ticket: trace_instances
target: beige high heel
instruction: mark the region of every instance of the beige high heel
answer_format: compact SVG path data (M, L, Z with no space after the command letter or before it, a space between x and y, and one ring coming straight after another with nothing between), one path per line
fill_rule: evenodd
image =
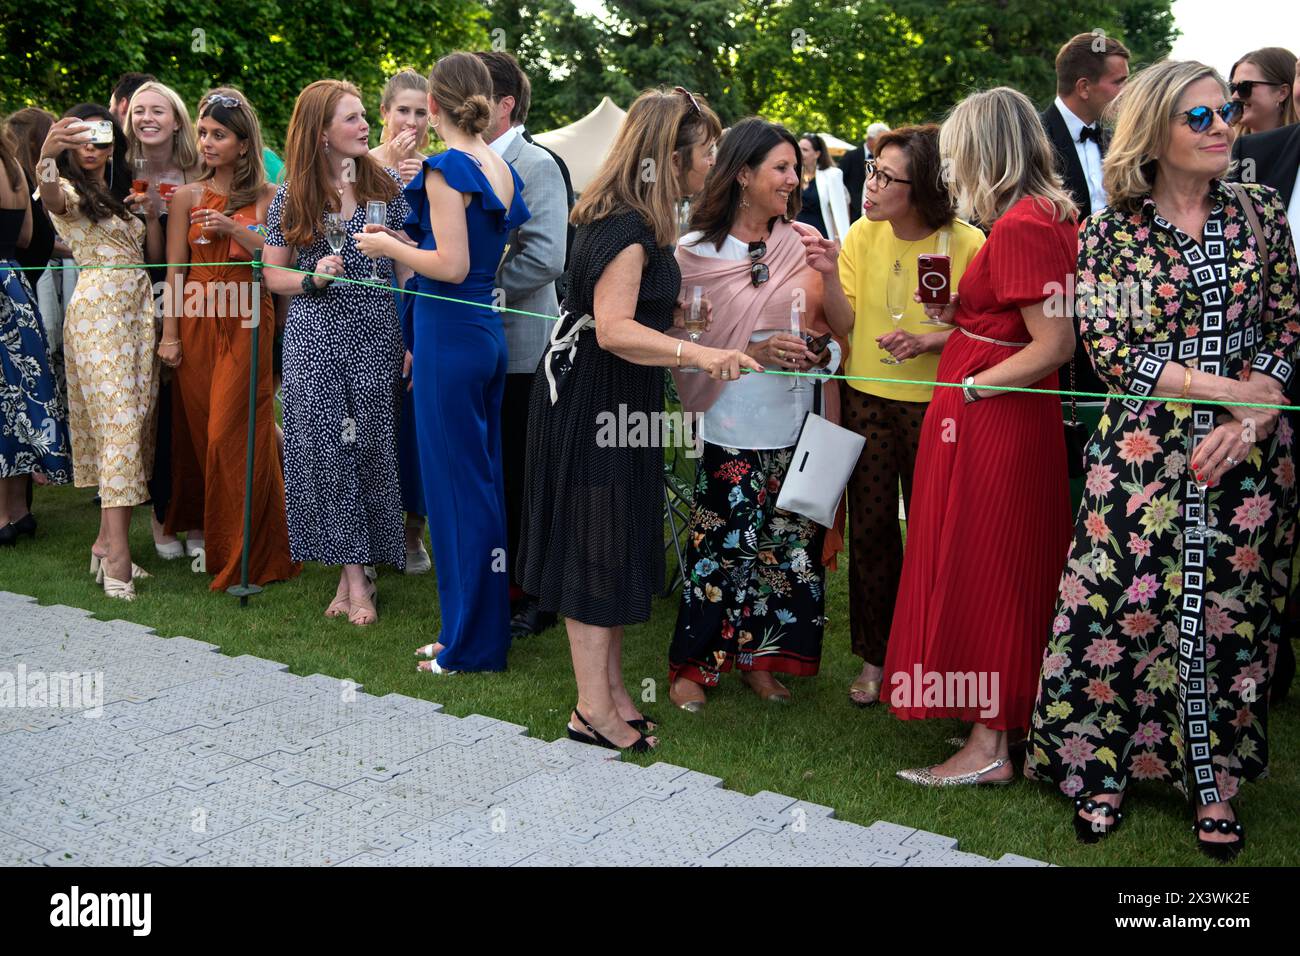
M103 573L101 568L101 573L104 591L106 597L129 601L135 601L136 595L133 582L122 582Z
M92 550L91 555L90 572L95 578L95 583L100 584L104 581L106 576L103 568L104 559L97 555ZM152 577L151 573L133 563L132 566L132 579L146 579Z

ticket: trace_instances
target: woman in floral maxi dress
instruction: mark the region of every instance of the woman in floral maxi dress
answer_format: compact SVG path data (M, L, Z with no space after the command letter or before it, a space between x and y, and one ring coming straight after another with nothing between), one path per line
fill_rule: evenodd
M1296 261L1280 197L1266 186L1232 187L1207 174L1207 215L1199 240L1165 218L1166 198L1154 188L1090 217L1082 233L1077 272L1080 331L1097 373L1113 393L1168 396L1170 378L1184 382L1181 395L1201 402L1110 398L1086 452L1086 488L1045 654L1025 768L1026 776L1055 782L1075 803L1079 838L1092 843L1120 822L1117 808L1130 780L1165 780L1196 803L1201 832L1216 839L1197 841L1211 856L1229 857L1244 845L1244 831L1225 808L1243 782L1267 774L1267 673L1280 631L1281 589L1295 517L1295 468L1290 453L1293 423L1285 413L1251 445L1253 411L1238 408L1241 438L1226 446L1212 478L1198 445L1237 420L1209 400L1267 402L1265 382L1287 383L1296 360ZM1230 141L1221 113L1206 132L1179 126L1184 112L1203 102L1216 112L1226 100L1216 73L1198 64L1162 64L1173 102L1171 136ZM1148 295L1136 319L1125 316L1125 295L1110 292L1143 288ZM1160 91L1141 87L1128 91L1138 102ZM1209 480L1207 502L1201 498L1195 473ZM1127 122L1122 109L1115 140L1121 140ZM1149 101L1142 116L1163 107ZM1202 515L1210 531L1197 535Z

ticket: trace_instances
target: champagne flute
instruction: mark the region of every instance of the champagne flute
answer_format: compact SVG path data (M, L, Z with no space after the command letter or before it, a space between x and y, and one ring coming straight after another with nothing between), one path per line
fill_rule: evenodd
M700 336L706 329L703 305L703 289L699 286L694 286L691 300L684 317L684 326L692 343L698 343Z
M200 229L199 235L194 241L194 245L203 245L210 244L211 240L207 238L206 231L207 227L206 222L206 216L208 209L201 207L195 209L191 209L191 220L194 221L196 215L200 215L204 217L199 221Z
M793 336L798 339L802 339L800 311L797 305L792 305L790 315L790 329ZM805 392L809 390L807 385L803 379L802 375L797 374L792 376L793 382L787 390L791 392Z
M898 329L906 308L907 294L902 269L896 261L886 282L886 307L895 329ZM884 364L892 366L901 365L905 360L896 359L892 354L887 354L879 360Z
M148 161L143 158L138 158L133 163L134 175L131 185L131 190L134 195L143 196L147 193L150 185L148 175ZM143 217L145 214L139 206L135 213Z
M335 212L326 212L325 217L325 238L334 255L340 255L346 240L346 233L345 224L340 214Z
M366 209L366 224L385 225L387 218L387 203L383 201L372 200L367 202ZM370 278L373 281L379 281L381 277L377 274L377 257L372 262Z

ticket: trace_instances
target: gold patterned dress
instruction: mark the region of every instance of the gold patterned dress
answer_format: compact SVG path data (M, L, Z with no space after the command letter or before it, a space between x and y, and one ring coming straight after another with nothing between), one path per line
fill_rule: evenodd
M97 486L104 508L138 505L150 500L146 484L151 472L154 448L154 416L159 380L154 311L149 278L143 268L102 269L95 266L136 264L144 262L145 223L133 216L128 219L112 216L95 223L81 212L76 188L66 179L59 180L67 208L63 214L51 214L59 233L71 248L80 273L65 315L64 342L68 389L69 423L72 440L74 483L77 487Z

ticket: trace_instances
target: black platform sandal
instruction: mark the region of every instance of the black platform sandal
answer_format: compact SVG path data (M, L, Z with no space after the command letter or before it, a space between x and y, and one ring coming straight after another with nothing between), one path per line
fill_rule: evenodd
M1228 862L1235 859L1245 846L1246 838L1244 825L1238 820L1216 819L1209 817L1197 817L1192 827L1198 847L1202 853L1219 862ZM1239 838L1233 842L1208 842L1201 839L1200 833L1210 834L1216 832L1226 835L1236 834Z
M1078 840L1083 843L1094 844L1110 835L1121 826L1124 815L1120 809L1109 804L1097 801L1091 798L1079 797L1074 802L1073 824ZM1113 819L1113 823L1102 825L1096 820L1086 820L1078 814L1080 810L1090 814L1094 814L1104 820Z
M585 718L576 708L572 711L589 733L585 734L575 728L571 724L567 724L568 738L577 742L604 747L608 749L638 753L646 753L653 749L649 743L647 736L644 732L639 731L639 739L631 745L626 747L620 747L600 734Z

